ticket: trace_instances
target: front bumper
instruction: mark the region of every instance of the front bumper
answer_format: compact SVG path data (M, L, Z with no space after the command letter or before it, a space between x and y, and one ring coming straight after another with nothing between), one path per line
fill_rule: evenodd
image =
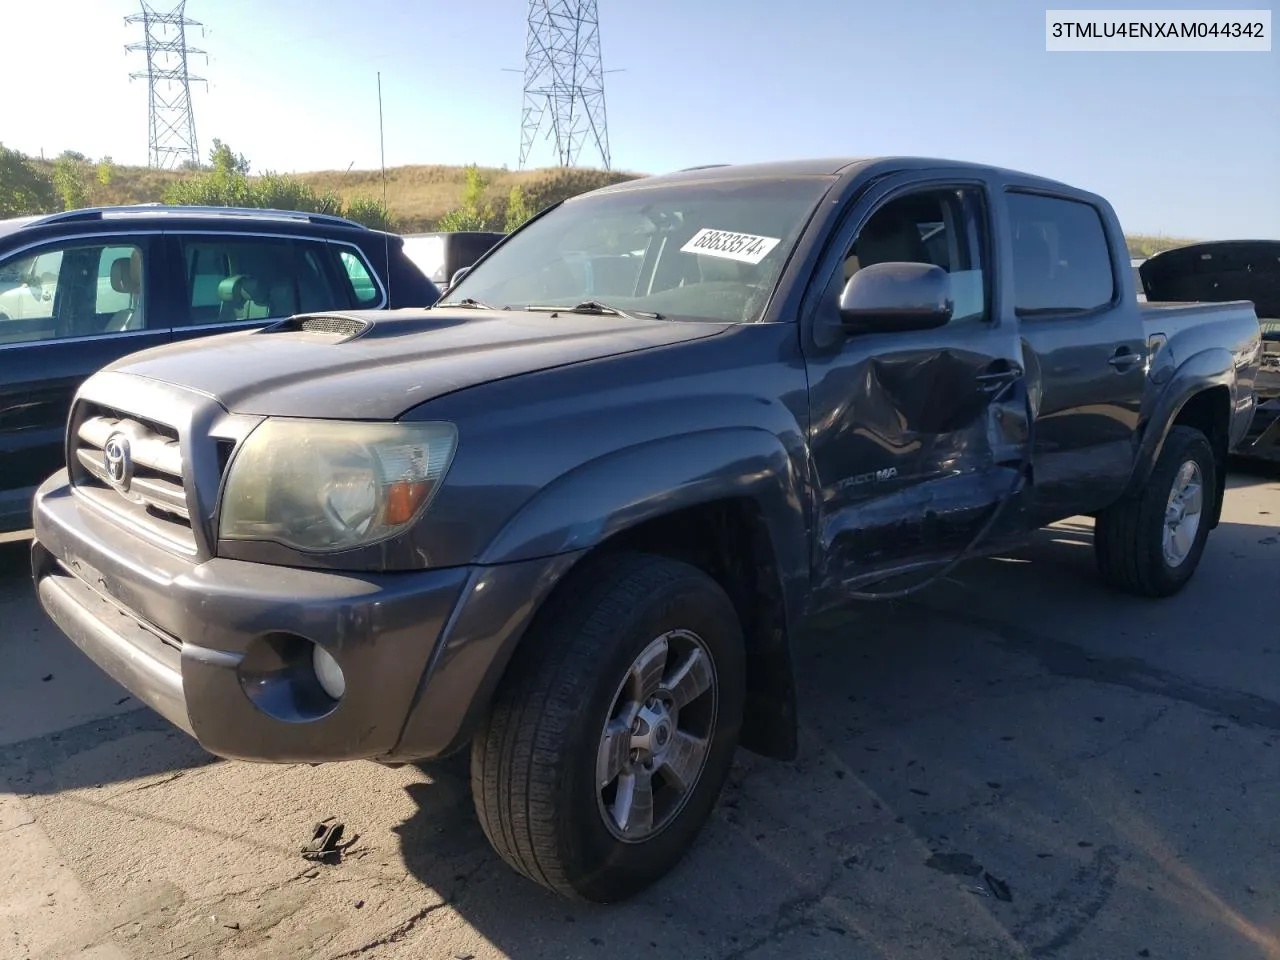
M275 762L313 762L356 759L411 760L443 755L463 745L534 610L577 555L492 567L466 567L392 574L330 573L215 558L199 561L172 553L138 537L72 492L64 470L44 483L34 498L33 578L42 607L75 644L121 685L220 757ZM309 665L311 644L322 646L340 663L346 679L346 693L339 702L319 698Z

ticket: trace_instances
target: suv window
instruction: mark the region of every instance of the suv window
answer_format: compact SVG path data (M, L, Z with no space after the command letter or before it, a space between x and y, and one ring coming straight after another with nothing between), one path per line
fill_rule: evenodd
M144 286L145 257L143 247L114 239L111 244L77 243L43 249L0 264L0 327L0 344L6 344L130 332L146 329Z
M351 285L357 306L367 307L376 304L381 298L381 294L371 274L363 262L353 251L345 249L339 251L339 260Z
M893 262L930 263L950 273L954 309L951 323L986 320L989 316L984 249L986 232L985 203L980 191L971 188L923 190L894 198L877 209L863 226L845 254L843 270L835 274L824 295L824 309L836 311L842 288L856 271L872 263Z
M1115 293L1115 279L1103 221L1096 207L1086 202L1013 191L1006 196L1012 232L1012 269L1015 311L1020 315L1090 312L1111 303Z
M328 252L324 243L288 238L217 236L192 236L179 238L187 280L189 315L185 321L191 325L230 323L282 318L303 312L328 310L349 305L348 298L336 290L324 265Z

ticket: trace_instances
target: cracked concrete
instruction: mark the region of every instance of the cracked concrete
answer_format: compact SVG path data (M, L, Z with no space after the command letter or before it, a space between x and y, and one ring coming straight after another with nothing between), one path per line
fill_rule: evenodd
M633 902L608 909L564 903L511 873L489 852L470 806L465 760L391 770L368 764L276 766L216 761L154 714L128 700L45 621L30 597L23 544L0 546L0 651L0 834L8 855L0 868L0 956L17 960L279 960L565 958L761 960L768 958L1167 958L1280 960L1280 824L1280 638L1275 615L1280 487L1273 474L1238 475L1196 581L1176 599L1148 604L1107 592L1093 574L1088 520L1061 523L1016 555L971 563L917 599L840 611L813 625L796 653L802 719L801 756L787 764L741 754L711 824L672 876ZM335 865L308 863L298 851L316 821L332 814L358 839Z

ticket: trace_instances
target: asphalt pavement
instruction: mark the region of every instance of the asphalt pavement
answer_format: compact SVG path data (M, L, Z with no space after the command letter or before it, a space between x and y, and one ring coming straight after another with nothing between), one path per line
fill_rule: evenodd
M1152 603L1110 593L1094 574L1089 520L1066 521L1014 555L972 562L909 602L854 606L811 627L798 647L803 749L793 764L741 755L712 823L673 875L631 903L600 908L569 905L512 874L487 848L471 809L464 761L390 769L367 763L283 767L215 760L100 674L43 616L32 596L22 540L0 544L0 957L29 960L239 960L243 958L575 958L713 960L784 958L1175 958L1280 959L1280 473L1266 468L1234 472L1222 525L1213 534L1197 577L1178 597ZM341 820L350 845L334 865L313 864L299 854L316 821Z

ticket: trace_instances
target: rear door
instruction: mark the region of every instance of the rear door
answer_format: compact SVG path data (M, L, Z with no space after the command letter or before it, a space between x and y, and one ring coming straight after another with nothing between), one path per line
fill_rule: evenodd
M163 246L156 234L123 234L50 241L7 256L0 263L0 274L20 277L20 289L9 288L10 298L21 306L21 316L0 315L0 529L11 530L27 527L31 497L36 486L64 465L64 430L73 396L82 381L101 367L129 353L169 341L170 315Z
M1002 322L993 291L990 186L968 175L922 181L918 173L887 180L857 201L829 248L814 285L811 330L804 338L810 386L810 451L820 487L819 546L825 588L836 592L914 565L948 559L970 544L1013 488L1027 451L1021 349L1015 326ZM848 276L872 262L931 262L950 273L955 306L950 323L935 330L845 334L839 326L837 301ZM1008 504L987 543L1023 533L1017 502Z
M1136 298L1127 297L1118 271L1129 269L1127 251L1111 247L1103 211L1084 199L1018 188L1003 195L1009 232L1012 308L1023 337L1030 348L1031 380L1039 398L1034 455L1036 505L1042 522L1095 511L1113 502L1129 482L1135 461L1137 429L1146 373L1147 340Z
M183 305L175 322L174 339L181 340L227 332L259 328L298 313L355 308L376 308L385 304L385 294L375 271L358 248L317 238L231 232L171 232L167 234L170 250L184 280Z

